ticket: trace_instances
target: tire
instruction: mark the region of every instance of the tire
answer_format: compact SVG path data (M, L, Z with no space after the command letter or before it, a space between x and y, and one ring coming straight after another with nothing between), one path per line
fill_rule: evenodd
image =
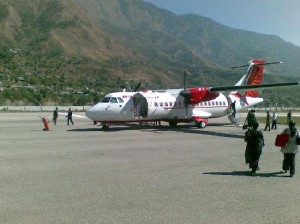
M201 121L199 122L200 121L196 121L196 127L201 128L205 128L206 127L206 123Z
M177 122L175 121L169 121L169 126L172 127L177 127Z

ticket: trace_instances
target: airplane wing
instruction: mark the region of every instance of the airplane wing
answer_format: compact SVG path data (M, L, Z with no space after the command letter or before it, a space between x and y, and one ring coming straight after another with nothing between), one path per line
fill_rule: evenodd
M290 83L277 83L273 84L255 85L251 85L237 86L219 87L210 87L209 90L211 92L216 92L232 90L252 89L265 88L273 87L288 86L299 85L300 83L300 82L292 82Z

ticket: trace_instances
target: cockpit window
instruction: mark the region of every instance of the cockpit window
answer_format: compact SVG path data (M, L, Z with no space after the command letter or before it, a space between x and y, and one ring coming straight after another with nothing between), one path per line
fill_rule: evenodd
M102 101L100 102L102 103L106 103L110 102L111 97L104 97Z
M121 98L119 97L117 98L119 103L123 103L125 101Z
M110 101L112 103L118 103L117 98L116 97L112 97Z

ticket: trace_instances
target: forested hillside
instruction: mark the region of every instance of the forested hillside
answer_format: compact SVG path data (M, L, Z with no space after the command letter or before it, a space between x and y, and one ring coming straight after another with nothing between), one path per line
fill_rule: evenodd
M140 0L72 0L0 0L0 104L28 105L59 104L72 104L76 105L89 104L99 101L103 94L113 91L121 90L127 80L133 86L140 81L144 89L159 88L174 88L183 87L182 74L185 68L190 72L188 86L209 86L232 85L244 74L245 70L230 70L231 66L244 64L254 58L263 58L269 61L284 61L288 63L277 66L270 66L266 68L265 83L284 81L294 81L298 79L300 68L297 60L300 56L300 48L284 41L278 37L229 28L206 18L193 15L177 15ZM280 88L280 92L285 92L279 96L279 91L266 90L263 94L272 102L279 100L287 104L297 104L298 92L297 86L292 88Z

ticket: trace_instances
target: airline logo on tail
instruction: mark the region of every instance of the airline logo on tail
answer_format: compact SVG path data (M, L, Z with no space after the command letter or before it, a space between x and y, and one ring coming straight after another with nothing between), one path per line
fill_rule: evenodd
M263 65L265 62L265 60L261 59L254 59L256 60L252 60L248 70L247 73L247 77L245 85L258 85L262 84L262 80L264 67ZM257 97L259 96L259 92L255 90L247 90L245 93L245 97Z
M257 59L250 61L250 65L247 71L245 81L243 84L244 85L258 85L262 84L262 79L263 75L264 67L265 60L261 59Z
M236 85L236 86L255 85L260 85L262 84L262 80L264 68L265 60L263 59L254 59L249 62L249 65L246 65L234 67L231 68L237 68L249 66L247 72L242 78ZM259 93L255 90L246 90L244 96L247 97L258 97L259 95Z
M263 76L265 60L263 59L256 59L249 61L249 65L244 65L240 66L232 67L232 69L237 68L248 67L246 74L242 77L236 85L236 86L257 85L261 85ZM230 96L231 95L236 97L246 104L249 105L250 101L248 103L249 97L254 98L258 98L259 96L259 92L255 90L246 90L243 95L241 93L235 92L231 92Z

